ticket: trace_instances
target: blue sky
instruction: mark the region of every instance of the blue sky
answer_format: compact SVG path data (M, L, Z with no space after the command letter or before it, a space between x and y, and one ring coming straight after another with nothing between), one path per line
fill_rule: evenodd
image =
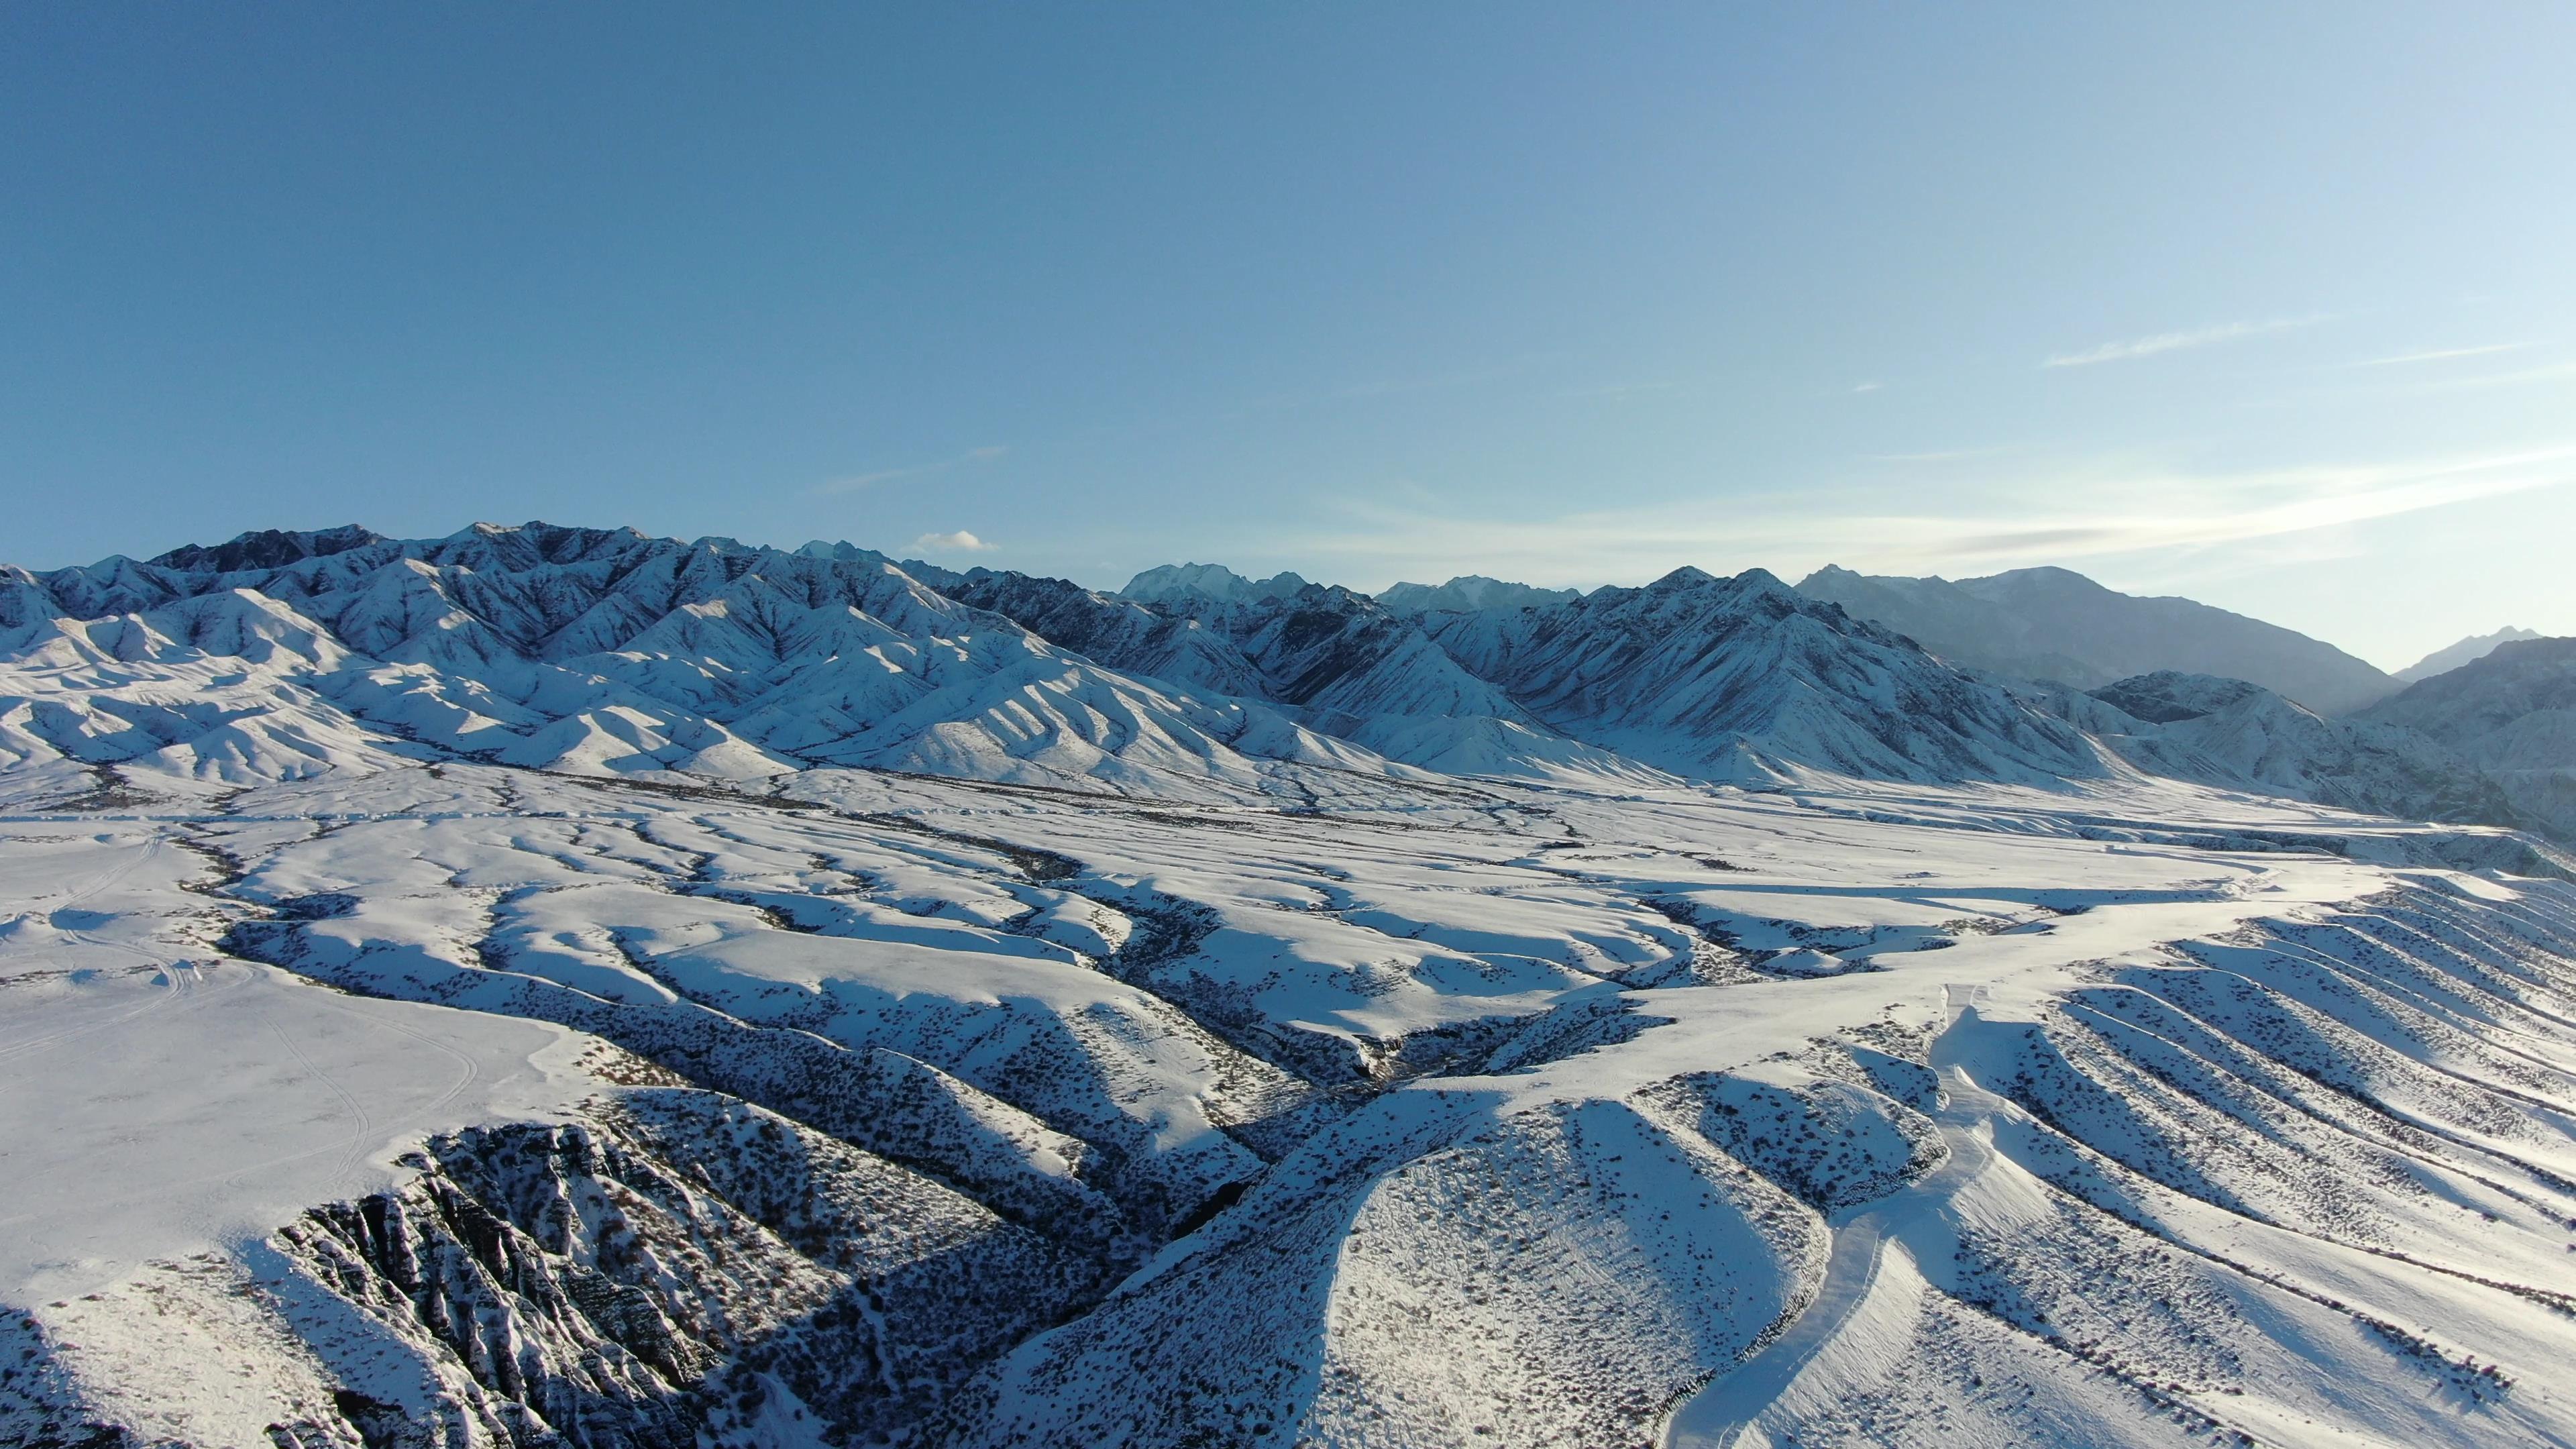
M1475 571L1557 585L1644 581L1678 564L1947 574L2058 562L2135 591L2184 593L2318 634L2387 666L2505 623L2576 634L2576 85L2576 7L2422 6L318 6L0 7L0 557L41 567L272 527L358 522L407 535L533 517L794 544L814 536L1115 586L1143 565L1190 558L1372 587Z

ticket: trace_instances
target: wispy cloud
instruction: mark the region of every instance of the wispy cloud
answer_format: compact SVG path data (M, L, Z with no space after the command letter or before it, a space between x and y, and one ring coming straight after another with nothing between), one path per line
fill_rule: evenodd
M973 552L988 551L998 546L980 538L970 531L958 530L946 533L926 533L914 539L908 547L913 550L925 552Z
M828 480L806 490L812 495L827 495L857 492L884 483L946 472L959 467L996 460L1010 451L1006 446L988 445L971 449L952 457L925 464L871 471Z
M2072 368L2133 359L2315 325L2331 319L2323 315L2260 321L2241 320L2195 329L2162 333L2123 341L2107 343L2083 351L2051 356L2042 362L2042 368Z
M2521 385L2538 382L2561 382L2576 379L2576 361L2562 361L2496 373L2485 373L2427 380L2415 385L2412 390L2423 392L2445 392Z
M1723 570L1759 564L1793 574L1831 561L1881 572L1962 574L2041 562L2068 563L2117 555L2185 554L2302 535L2488 498L2576 484L2576 445L2528 452L2454 456L2372 467L2327 465L2208 473L2130 466L2017 467L2011 476L1963 488L1913 475L1831 489L1801 488L1688 506L1594 511L1512 521L1462 511L1397 509L1376 498L1341 505L1350 526L1278 541L1304 558L1338 558L1355 575L1394 570L1499 573L1542 584L1603 580L1642 581L1686 562Z
M1850 390L1856 394L1864 394L1883 390L1885 385L1881 382L1873 380L1861 382Z
M2515 342L2432 350L2357 361L2343 365L2355 368L2383 367L2427 363L2526 350L2539 344L2528 342Z

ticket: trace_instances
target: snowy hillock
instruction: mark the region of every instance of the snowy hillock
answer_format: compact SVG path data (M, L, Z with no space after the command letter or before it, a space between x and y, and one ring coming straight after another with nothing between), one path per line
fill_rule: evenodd
M680 1087L610 1088L566 1122L478 1127L432 1137L408 1157L404 1185L306 1211L264 1243L259 1277L209 1255L156 1264L43 1326L0 1309L22 1384L0 1384L0 1435L17 1444L134 1442L135 1427L162 1442L210 1446L564 1443L561 1425L596 1445L770 1445L829 1424L846 1435L905 1435L994 1354L1095 1295L1096 1268L916 1173L737 1100ZM224 1392L204 1391L208 1360L223 1363Z

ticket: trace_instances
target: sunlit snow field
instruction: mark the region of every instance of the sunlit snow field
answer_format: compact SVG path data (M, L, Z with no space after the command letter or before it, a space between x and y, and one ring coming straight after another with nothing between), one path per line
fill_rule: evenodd
M509 1384L583 1379L582 1352L633 1358L608 1399L650 1400L655 1355L630 1318L551 1299L485 1260L468 1299L512 1328L507 1373L411 1295L370 1294L304 1211L421 1181L468 1186L562 1276L622 1281L668 1334L769 1366L712 1421L720 1438L784 1443L882 1400L889 1433L927 1442L1683 1443L2557 1443L2576 1433L2560 1374L2575 1357L2576 898L2565 884L2451 869L2465 836L2171 786L1598 790L1361 780L1329 811L1127 800L849 770L718 790L450 763L86 812L24 810L0 830L0 1286L31 1355L0 1386L0 1428L104 1414L191 1443L269 1443L268 1425L346 1417L348 1393L416 1417L443 1403L457 1443L507 1436ZM675 1166L681 1098L698 1117L891 1164L945 1252L1007 1252L1023 1301L955 1308L981 1335L949 1357L827 1370L779 1345L831 1328L827 1304L881 1282L798 1235L794 1204ZM476 1176L472 1132L506 1123L582 1124L635 1158L546 1148L551 1199ZM794 1248L769 1269L712 1227Z

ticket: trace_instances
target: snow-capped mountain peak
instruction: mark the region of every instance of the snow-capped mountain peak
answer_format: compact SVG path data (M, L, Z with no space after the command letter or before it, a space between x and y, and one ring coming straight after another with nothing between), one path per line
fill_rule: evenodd
M1187 563L1158 566L1136 574L1119 593L1121 597L1149 603L1171 603L1184 606L1194 600L1241 603L1294 596L1308 586L1308 581L1296 573L1284 571L1265 580L1251 580L1222 565Z
M251 569L281 567L305 558L323 556L386 541L383 536L354 524L316 531L290 532L272 529L246 532L223 544L210 547L188 545L173 549L149 561L156 566L202 572L228 573Z

